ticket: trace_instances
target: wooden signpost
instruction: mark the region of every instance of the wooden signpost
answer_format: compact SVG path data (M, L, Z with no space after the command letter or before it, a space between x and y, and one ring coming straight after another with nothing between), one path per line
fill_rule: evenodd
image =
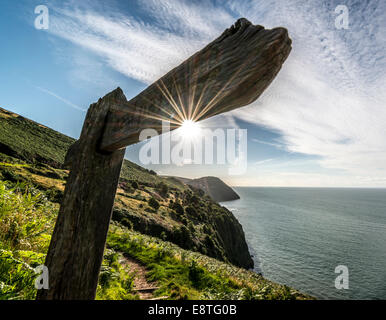
M155 128L160 134L162 120L169 120L174 130L185 120L197 121L250 104L257 99L273 80L291 51L291 41L285 28L276 28L268 31L261 26L252 25L247 19L239 19L232 27L224 31L222 35L150 86L134 98L128 102L119 87L89 107L80 138L70 149L66 157L70 172L59 213L45 263L49 271L49 290L38 290L37 299L94 299L117 186L126 146L137 143L142 129Z

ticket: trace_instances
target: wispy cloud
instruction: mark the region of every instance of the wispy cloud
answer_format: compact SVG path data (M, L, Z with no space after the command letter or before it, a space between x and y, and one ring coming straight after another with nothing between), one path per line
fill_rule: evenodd
M75 104L62 97L51 91L44 88L37 86L33 86L37 89L47 94L52 96L61 101L72 108L79 110L83 112L86 112L87 110L83 108L82 108Z
M279 149L284 149L285 147L285 145L277 143L271 142L266 141L255 138L252 138L251 141L261 144L263 144L267 145L272 146Z
M348 3L350 15L350 30L338 30L334 28L334 6L323 4L319 6L305 5L292 6L294 3L277 7L269 16L271 22L285 25L289 29L294 41L294 50L280 74L258 103L239 111L237 115L246 121L264 125L281 133L287 150L295 152L320 156L319 162L323 167L344 169L349 173L363 176L376 177L386 172L386 121L385 98L386 80L385 76L386 66L385 54L386 43L383 31L386 25L385 3L375 1L372 5L357 1Z
M214 11L214 7L210 7L205 14L205 9L184 1L139 1L148 11L154 22L150 25L137 18L123 15L111 6L109 13L99 11L98 6L90 7L86 10L78 5L70 6L58 5L52 15L49 32L55 35L70 41L75 44L90 50L104 59L109 66L127 76L149 84L156 80L165 73L177 65L219 34L224 25L228 26L235 20L224 12L217 17L217 21L221 21L221 26L214 22L208 23L210 12Z
M335 14L334 9L341 1L262 1L242 1L230 0L221 2L221 6L207 1L203 2L176 0L138 0L137 2L151 19L151 25L140 18L121 14L112 4L107 8L89 2L86 10L75 2L71 2L71 6L59 4L51 20L50 33L87 49L101 57L109 66L127 76L146 83L151 83L217 36L237 18L243 16L268 28L282 26L287 27L293 42L293 51L278 76L256 104L232 113L234 117L271 128L281 133L283 145L277 144L277 148L284 148L288 151L318 156L320 165L326 168L336 168L344 170L351 175L353 182L358 181L353 177L368 177L369 181L385 175L386 169L386 54L386 2L380 0L368 1L344 1L349 8L350 30L337 30L334 25Z
M270 162L274 160L274 158L268 158L270 159L266 159L255 162L255 165L260 165Z

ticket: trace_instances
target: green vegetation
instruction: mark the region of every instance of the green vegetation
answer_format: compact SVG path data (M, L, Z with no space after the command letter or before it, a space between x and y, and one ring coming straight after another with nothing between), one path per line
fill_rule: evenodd
M35 273L33 268L44 263L44 255L40 255L32 251L15 251L0 249L0 300L33 299L36 295L36 291L34 287L34 282L37 275ZM29 260L29 263L24 262Z
M34 280L36 276L33 268L39 265L43 264L46 250L47 251L53 226L53 222L56 215L57 205L50 203L44 195L35 189L22 184L11 187L0 180L0 290L0 299L33 299L36 293L34 286Z
M145 169L129 161L125 160L122 167L121 176L114 209L113 219L142 233L162 238L175 243L187 249L195 250L221 260L230 262L243 267L252 267L252 261L249 255L241 227L231 213L214 202L199 189L187 186L177 178L158 176L154 171ZM0 178L15 184L22 182L35 187L40 192L44 193L50 201L57 203L61 201L68 172L62 168L65 153L74 140L59 133L22 117L1 109L0 114L0 121L3 125L0 129ZM203 229L207 225L211 226L211 230L217 230L210 235L213 240L208 242L207 237ZM182 226L187 226L190 221L190 227L185 230ZM21 139L14 139L15 135L19 137L19 132ZM241 246L236 245L241 242Z
M133 282L135 275L124 263L124 256L133 257L147 268L147 279L158 284L159 289L154 292L154 297L165 296L172 299L303 299L307 297L287 287L275 284L252 272L216 260L195 252L184 250L174 244L130 230L113 221L111 225L97 290L97 299L138 299L139 297L133 289ZM33 188L24 185L12 187L0 180L0 209L1 219L0 228L1 232L0 245L0 299L34 299L36 291L33 285L37 276L33 269L39 265L43 265L53 227L53 221L57 213L58 205L50 202L43 194Z
M171 241L186 249L195 250L224 261L229 261L238 265L250 266L250 260L246 247L242 250L234 246L239 240L243 241L244 236L238 222L229 211L212 201L209 197L202 194L200 190L168 184L169 178L157 177L160 182L150 183L139 180L128 180L121 177L114 208L113 219L128 227L132 227L137 231ZM34 186L35 190L45 195L51 202L60 203L63 195L64 187L68 174L66 170L55 168L45 164L35 163L30 163L19 161L19 163L0 163L0 179L7 180L14 185L21 183ZM144 169L136 169L136 165L126 161L124 168L133 167L132 171L145 180L150 176L154 179L153 175ZM213 241L208 242L206 231L210 230ZM190 222L190 227L184 230L182 226L187 227ZM234 230L230 234L227 230Z
M97 299L137 299L142 297L134 287L135 282L139 277L129 259L134 259L136 264L146 268L145 278L159 289L150 295L167 299L298 299L310 298L286 287L273 283L254 273L235 266L250 267L252 262L247 249L242 229L232 213L215 202L201 190L187 185L176 178L158 176L154 171L145 169L125 159L123 165L114 208L113 216L97 289ZM33 269L44 262L68 174L62 165L68 148L74 140L50 129L0 108L0 299L34 299L36 293L34 282L37 276Z
M156 210L157 211L159 209L160 205L159 203L155 198L151 197L148 202L149 203L149 207L150 206Z
M1 243L4 248L12 248L18 250L34 249L40 252L47 250L49 244L45 235L46 231L52 229L54 214L57 206L47 201L46 196L34 188L23 184L17 185L15 187L9 188L4 182L0 181L0 217L1 221L0 228L0 239Z
M167 188L171 188L174 190L184 190L186 187L182 182L177 179L170 177L165 177L159 176L152 170L145 169L138 165L134 163L124 159L124 161L121 172L121 182L136 182L142 185L147 186L155 186L165 184Z
M157 238L147 236L124 228L114 222L110 227L107 243L108 247L134 258L146 266L149 271L147 275L149 281L156 281L160 288L155 292L155 296L167 296L173 299L290 299L306 299L307 297L288 287L272 283L256 273L221 262L195 252L185 250L169 242L165 242Z
M15 158L31 162L39 162L58 167L63 163L66 152L69 147L75 140L34 122L0 108L0 152L7 154Z
M133 288L133 282L135 274L131 272L120 263L120 259L122 256L122 254L108 248L105 252L104 259L101 268L97 290L97 294L96 299L101 300L128 300L139 299L138 295L131 293Z

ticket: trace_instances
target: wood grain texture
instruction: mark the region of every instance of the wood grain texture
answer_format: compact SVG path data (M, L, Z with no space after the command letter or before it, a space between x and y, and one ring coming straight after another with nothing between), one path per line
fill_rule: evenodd
M117 186L124 155L124 149L109 153L98 151L98 147L106 122L106 116L112 101L127 101L121 89L117 89L90 106L85 121L80 138L69 151L66 161L70 166L70 174L67 182L63 200L56 223L45 263L49 271L49 290L38 290L37 300L57 299L62 300L94 299L96 291L100 269Z
M153 128L160 132L161 128L161 119L175 121L172 129L178 127L182 120L191 119L197 121L250 104L257 99L273 80L291 51L291 41L285 28L276 28L268 31L261 26L253 25L246 19L239 19L232 27L228 29L218 38L157 81L127 103L116 103L111 106L106 127L101 144L101 149L109 151L116 150L131 144L137 143L140 131L146 128ZM181 111L177 112L173 106L174 102Z

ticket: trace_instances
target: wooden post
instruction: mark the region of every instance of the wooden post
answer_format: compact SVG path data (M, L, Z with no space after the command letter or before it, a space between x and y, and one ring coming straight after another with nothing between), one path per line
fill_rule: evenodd
M96 291L100 269L117 186L124 155L125 149L118 150L113 152L100 152L98 148L103 131L106 124L106 118L109 108L116 102L127 102L123 92L118 88L90 106L85 120L80 139L71 147L66 160L70 165L70 172L61 206L45 263L49 271L49 290L38 290L37 299L94 299Z
M126 145L137 143L141 130L152 127L160 132L162 118L175 120L172 115L176 112L177 124L183 120L192 119L197 121L247 105L257 99L273 80L291 51L291 41L285 28L267 30L260 26L252 25L247 19L240 19L218 38L157 81L128 103L122 91L118 88L90 106L80 138L70 149L66 160L70 165L70 173L56 224L45 263L49 271L49 290L38 290L37 299L94 299L112 210L119 177Z

